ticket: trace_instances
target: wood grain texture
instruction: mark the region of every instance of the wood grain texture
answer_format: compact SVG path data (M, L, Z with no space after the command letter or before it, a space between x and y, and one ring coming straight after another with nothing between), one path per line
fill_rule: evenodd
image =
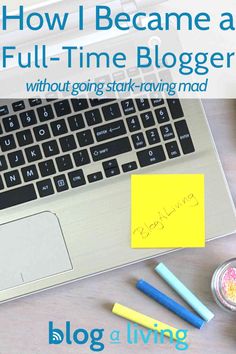
M112 315L110 310L115 301L131 307L179 328L188 329L188 342L190 346L187 352L193 354L234 354L236 346L235 326L236 316L226 313L215 304L211 294L210 283L213 272L220 263L228 259L236 256L236 237L232 235L209 243L204 250L185 250L164 256L82 281L78 282L2 305L0 313L0 354L15 354L90 353L89 345L79 349L76 345L68 346L48 346L48 321L53 320L56 327L64 328L65 321L70 320L72 327L95 328L105 328L104 342L106 345L104 353L114 354L145 353L174 353L178 352L173 344L157 345L152 344L145 346L141 344L137 346L126 344L126 321ZM142 278L149 281L181 303L184 304L174 292L154 273L153 268L161 260L180 277L185 284L191 288L216 315L214 320L208 324L200 331L193 328L134 289L135 280ZM236 101L219 101L211 100L204 103L212 130L233 196L236 201ZM114 329L119 329L121 333L121 345L109 344L109 332Z

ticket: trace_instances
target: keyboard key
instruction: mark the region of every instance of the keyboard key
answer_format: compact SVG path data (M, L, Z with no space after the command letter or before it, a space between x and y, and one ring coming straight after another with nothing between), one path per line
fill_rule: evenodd
M105 118L106 122L107 121L119 118L122 116L118 103L114 103L114 104L107 106L106 106L102 108L103 114Z
M152 72L156 71L155 70L155 68L151 65L145 68L142 68L142 73L145 74Z
M171 114L172 118L175 119L181 118L185 116L184 115L182 107L179 99L168 99L167 101Z
M82 186L86 184L86 182L83 171L81 170L76 170L78 171L74 171L68 174L70 182L72 188L76 188Z
M132 150L128 137L125 138L123 138L102 144L97 146L90 149L91 151L92 157L94 161L98 161L116 156L121 154L126 153Z
M6 132L9 132L19 129L20 127L18 119L16 115L12 116L5 118L2 120L3 122L4 127Z
M126 134L127 131L126 130L123 120L118 120L120 121L113 122L100 126L99 127L94 129L94 131L96 138L98 142L110 139L116 137Z
M25 186L8 191L1 193L0 194L0 210L6 209L14 206L18 205L35 200L37 197L33 184L31 184Z
M37 98L33 98L35 99L29 99L29 103L31 107L34 107L38 105L42 104L42 100Z
M137 169L138 167L136 162L135 161L122 165L123 172L126 173L130 172Z
M79 115L73 116L68 118L68 121L70 128L71 131L75 131L80 130L86 127L85 126L84 120L82 114L77 114Z
M90 103L92 107L100 106L111 102L115 100L113 99L90 99Z
M155 107L159 106L164 105L164 100L159 98L156 98L151 100L153 107Z
M4 189L4 185L1 175L0 177L0 190L3 190Z
M65 136L67 137L60 138L60 142L61 148L63 152L67 152L73 150L74 150L78 147L77 146L75 139L73 135L69 135L71 136Z
M33 138L32 134L30 130L23 130L25 131L21 131L16 134L17 139L19 146L25 146L29 145L33 143Z
M36 146L33 146L29 148L25 149L25 151L27 158L28 162L34 162L39 160L42 159L42 154L39 146L38 145L34 145Z
M88 175L88 179L89 183L92 183L97 182L103 179L103 176L101 172L96 172L98 173L95 173Z
M54 181L56 188L57 192L60 192L58 193L65 191L69 189L69 188L66 177L65 175L62 175L54 177Z
M68 132L68 131L65 120L63 119L62 119L51 123L51 125L52 131L54 136L59 136L65 134L69 133Z
M75 152L73 155L75 163L77 167L83 166L89 164L91 162L90 159L89 155L87 150L82 150Z
M51 157L56 155L59 154L59 148L56 140L52 140L52 141L47 142L43 144L42 145L45 157Z
M116 159L112 159L114 160L108 160L110 161L103 162L103 167L105 171L111 169L117 168L118 167L118 163Z
M176 122L175 125L179 139L182 149L184 154L189 154L194 152L195 150L193 143L187 124L185 120L183 120Z
M0 172L1 172L7 169L8 168L5 156L0 156Z
M8 158L10 166L13 168L20 166L25 164L25 161L22 151L18 151L8 154Z
M172 159L180 156L180 152L178 147L177 142L174 141L174 142L167 143L166 146L167 152L170 159Z
M143 111L149 109L150 109L150 105L148 99L136 99L136 103L138 107L139 111Z
M39 169L42 177L46 177L52 175L56 173L56 171L53 160L47 160L49 161L44 161L40 163L39 164Z
M165 140L170 140L175 138L175 135L171 124L167 125L161 127L161 132L164 140L167 141Z
M81 99L72 99L71 102L72 100L72 105L75 112L77 112L85 110L89 107L87 99L83 98Z
M90 145L94 143L94 140L92 134L90 130L87 130L77 134L77 136L79 143L80 147L84 147Z
M56 157L56 161L58 168L58 170L61 172L65 172L63 171L69 170L73 168L73 165L70 155L63 155L65 156L61 156L57 158Z
M105 174L107 178L110 178L116 176L120 174L120 170L119 167L115 167L110 169L105 170Z
M91 126L101 123L102 123L102 119L99 109L94 109L96 110L88 111L86 112L85 115L86 120L88 125Z
M23 127L26 127L31 126L37 123L37 119L34 111L33 110L29 110L31 111L24 112L20 114L20 117Z
M154 147L137 153L139 161L141 167L145 167L151 165L165 161L166 159L163 147L161 146L157 146L159 147Z
M127 74L129 78L132 78L140 75L140 71L139 68L137 68L136 66L128 69L127 70Z
M34 131L35 137L37 141L41 141L49 139L51 137L48 126L46 124L44 125L38 126L33 129Z
M155 127L154 129L148 130L146 133L149 145L153 145L161 142L160 137L157 129Z
M42 107L41 107L37 109L37 111L40 121L43 122L53 119L54 117L53 109L52 109L51 105L47 105Z
M0 145L2 152L6 152L16 148L16 145L15 140L13 135L7 135L9 136L0 137Z
M15 186L21 184L21 180L19 172L17 170L13 170L15 171L7 172L5 173L4 176L6 183L7 187L9 187L10 188Z
M58 96L53 93L47 95L48 98L45 100L48 102L52 102L56 100L57 100L57 98Z
M1 106L0 109L0 116L3 116L9 114L9 110L7 106L5 105L6 106Z
M35 165L30 165L32 166L28 166L21 169L21 170L23 177L24 181L27 182L33 181L39 178L39 177L37 169Z
M166 108L164 108L166 107L155 110L155 113L159 124L161 124L169 121L170 120L169 117L168 113Z
M65 100L58 102L54 104L55 109L57 116L57 117L61 117L65 115L69 115L71 112L71 108L68 100Z
M95 80L97 84L100 83L106 84L104 83L109 82L111 81L111 76L109 75L103 75L105 76L96 77L96 78ZM106 99L101 99L104 100ZM101 90L100 91L101 93Z
M141 126L139 120L137 116L133 116L135 117L131 117L127 119L127 122L129 129L130 132L134 132L140 130L141 130Z
M141 118L143 123L144 128L148 128L153 126L155 125L155 121L153 115L153 113L151 112L146 112L148 113L141 114Z
M126 72L121 70L119 71L118 71L114 73L113 72L113 76L112 74L114 80L118 82L121 81L125 80L126 76L125 73Z
M134 102L132 99L128 99L126 100L121 102L121 103L123 110L124 114L127 115L134 114L136 111L135 107Z
M23 110L25 109L25 105L24 101L16 101L18 102L14 102L12 105L14 112L19 112L17 111Z
M37 186L40 197L43 198L54 194L54 189L52 183L50 179L46 179L48 180L41 181L37 183Z
M143 133L137 133L139 134L132 135L132 138L135 149L140 149L146 147L146 144L145 139Z

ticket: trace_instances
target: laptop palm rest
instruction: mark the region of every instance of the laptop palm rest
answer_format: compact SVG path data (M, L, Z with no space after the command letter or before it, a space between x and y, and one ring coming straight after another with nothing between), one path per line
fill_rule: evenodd
M29 283L30 282L71 270L72 268L70 258L65 243L59 221L55 214L48 212L44 212L29 217L11 222L0 226L0 238L1 242L0 253L0 290L4 290Z

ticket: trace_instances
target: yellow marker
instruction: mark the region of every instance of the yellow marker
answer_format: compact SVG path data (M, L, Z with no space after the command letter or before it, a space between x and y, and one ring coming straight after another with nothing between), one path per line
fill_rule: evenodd
M124 306L117 303L113 306L112 313L113 311L113 313L130 321L138 324L146 328L151 329L160 333L162 331L165 336L170 337L170 332L173 333L173 339L177 340L176 333L179 330L162 322L156 320L152 318L141 313L135 311L129 308Z

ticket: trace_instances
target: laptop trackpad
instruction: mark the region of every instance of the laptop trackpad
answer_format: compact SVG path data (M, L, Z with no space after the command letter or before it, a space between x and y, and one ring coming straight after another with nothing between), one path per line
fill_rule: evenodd
M72 267L58 218L53 213L47 212L43 212L29 217L5 224L0 226L0 290L11 288L44 278L50 276L58 274L72 269Z

